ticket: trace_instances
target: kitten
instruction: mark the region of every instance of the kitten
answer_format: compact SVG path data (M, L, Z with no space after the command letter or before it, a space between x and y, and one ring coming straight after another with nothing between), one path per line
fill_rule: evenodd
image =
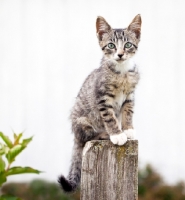
M99 41L99 44L103 52L103 56L100 67L96 69L87 77L80 90L70 116L72 123L72 130L74 133L74 143L72 161L68 177L61 176L58 181L64 191L69 192L74 191L77 187L80 181L82 157L82 151L85 144L88 141L96 139L110 139L113 144L122 145L129 139L134 139L134 131L132 123L132 119L134 102L134 91L139 79L139 74L136 66L132 58L136 53L140 39L141 23L141 19L140 15L137 15L126 29L112 29L103 17L98 17L96 23L97 36Z

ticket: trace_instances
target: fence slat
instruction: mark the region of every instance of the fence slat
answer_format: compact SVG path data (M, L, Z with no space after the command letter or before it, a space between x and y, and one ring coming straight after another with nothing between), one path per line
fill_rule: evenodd
M138 140L129 140L125 145L121 146L113 145L110 141L106 140L102 141L98 141L94 140L86 143L83 152L82 168L81 183L81 200L138 200Z

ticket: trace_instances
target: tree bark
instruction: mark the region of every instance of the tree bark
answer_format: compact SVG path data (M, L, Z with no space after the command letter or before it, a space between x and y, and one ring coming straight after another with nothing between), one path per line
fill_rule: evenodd
M119 146L112 144L111 141L106 140L102 141L95 140L87 142L84 148L83 153L82 167L81 184L81 200L138 200L138 140L131 140L127 141L125 145Z

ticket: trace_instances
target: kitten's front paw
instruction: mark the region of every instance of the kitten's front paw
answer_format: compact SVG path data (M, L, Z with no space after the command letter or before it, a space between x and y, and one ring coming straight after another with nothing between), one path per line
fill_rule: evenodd
M126 143L127 139L127 137L125 133L124 132L119 134L113 135L112 136L111 134L110 139L113 144L122 145Z
M128 139L134 139L135 135L135 130L133 129L127 129L126 131L125 129L123 133L125 133Z

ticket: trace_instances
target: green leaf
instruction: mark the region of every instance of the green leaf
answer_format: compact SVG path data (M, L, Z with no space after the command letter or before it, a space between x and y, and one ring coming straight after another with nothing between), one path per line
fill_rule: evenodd
M16 156L24 150L26 146L23 146L19 144L10 149L6 156L7 159L9 163L12 163L15 159Z
M25 139L22 141L21 145L26 146L32 141L33 137L32 135L32 137Z
M3 155L8 153L9 149L10 148L5 145L6 144L1 144L0 142L0 155Z
M14 145L18 144L21 137L22 137L23 133L21 133L17 135L14 133Z
M4 145L0 143L0 155L4 155L5 153Z
M6 176L5 172L1 173L0 174L0 187L5 181L6 183Z
M9 137L5 135L1 132L0 131L0 136L9 148L12 148L13 146L12 142L9 138Z
M3 159L2 160L2 156L0 156L0 173L4 171L5 171L5 167L6 165Z
M0 155L3 155L8 153L10 149L10 148L5 145L6 144L1 144L0 153Z
M0 156L4 155L5 151L4 153L4 149L0 149Z
M19 174L28 173L34 173L38 174L42 172L41 171L28 167L13 167L9 169L6 173L7 176Z
M4 196L0 196L0 200L22 200L20 198L12 196L6 195L2 195Z
M18 136L16 135L18 134L14 133L14 140L16 140Z

